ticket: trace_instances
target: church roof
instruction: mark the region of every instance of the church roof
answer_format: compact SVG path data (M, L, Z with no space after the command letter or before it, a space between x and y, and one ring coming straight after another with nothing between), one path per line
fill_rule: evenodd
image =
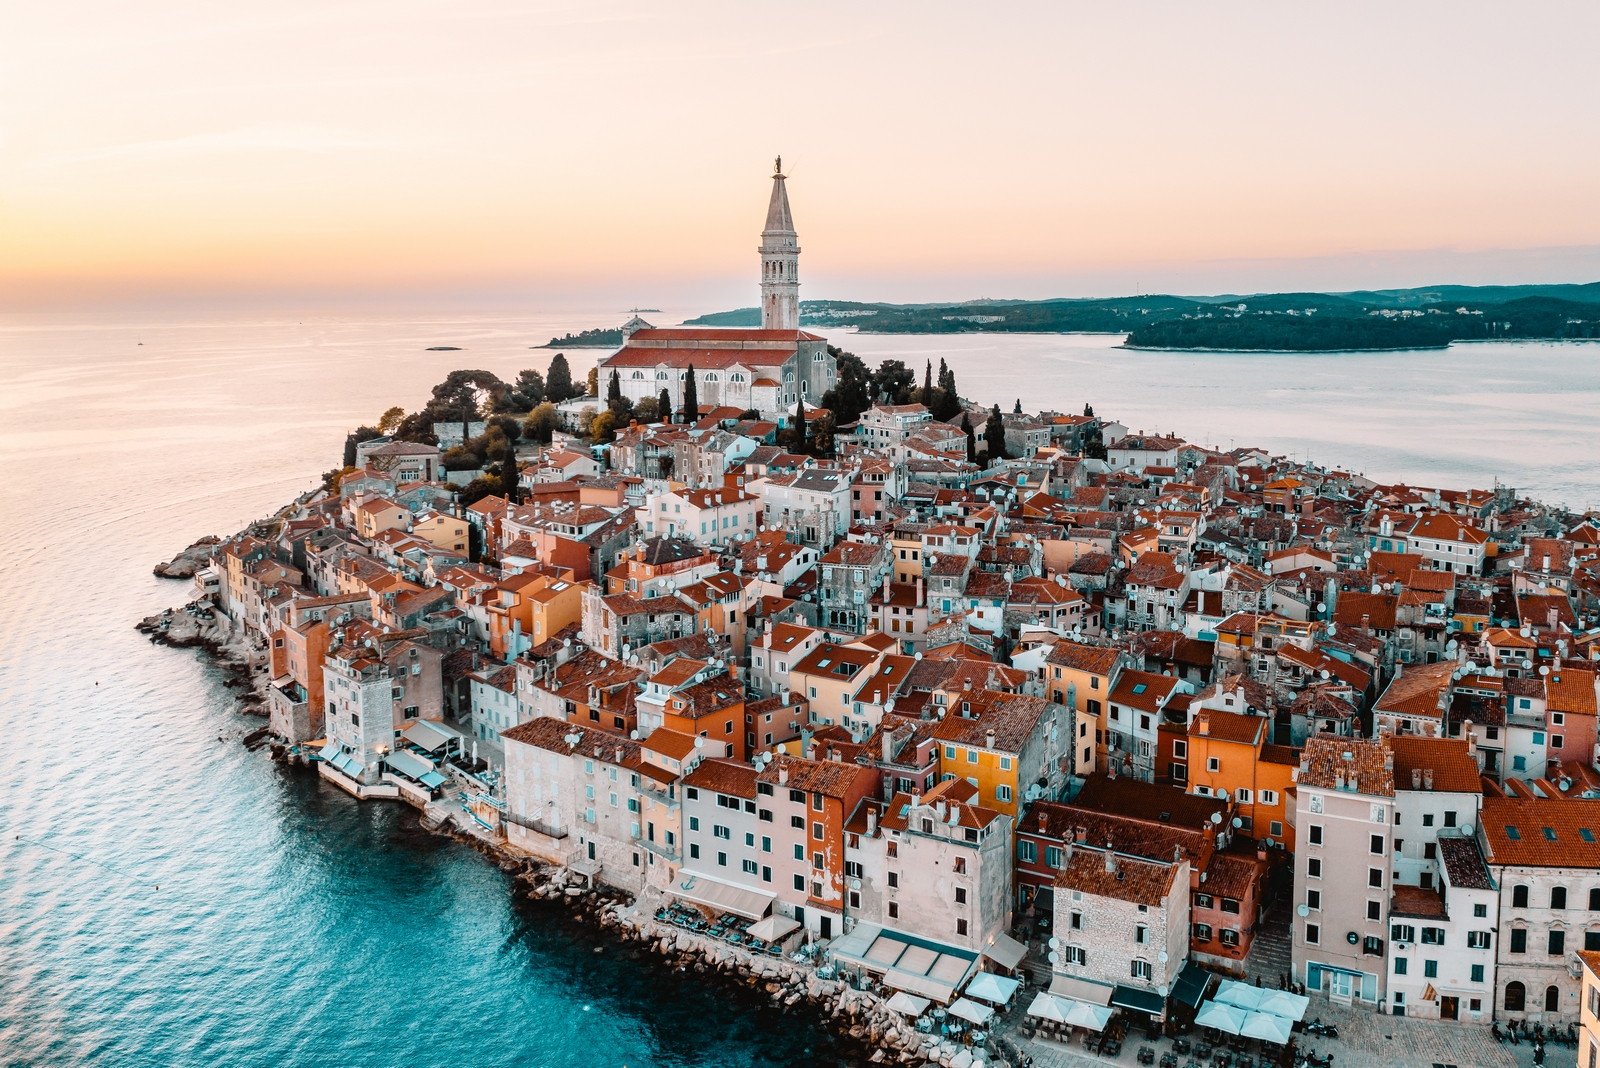
M780 367L795 354L795 348L731 349L712 349L688 346L668 348L640 347L629 346L623 348L602 363L604 368L653 368L660 365L683 369L691 364L699 371L725 369L740 366L751 369Z
M793 234L795 230L786 191L785 176L781 173L775 173L773 177L774 183L763 235L774 233Z
M766 345L793 344L800 341L822 341L824 337L806 331L793 329L725 328L698 326L680 326L641 329L629 339L630 345L671 342L698 342L708 344L741 343L762 343Z

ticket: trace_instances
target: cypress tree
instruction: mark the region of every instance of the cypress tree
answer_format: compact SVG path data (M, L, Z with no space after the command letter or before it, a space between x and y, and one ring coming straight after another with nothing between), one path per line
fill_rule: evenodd
M791 438L794 452L799 455L805 455L809 454L807 438L807 426L804 411L804 399L797 401L796 407L795 424L792 429Z
M684 391L684 420L686 424L692 425L699 421L699 409L694 365L690 363L687 368Z
M576 396L571 376L570 368L563 353L557 353L552 359L545 377L545 395L550 401L557 404Z
M619 372L613 368L607 387L607 400L608 406L615 406L622 398L622 391Z
M971 423L969 413L963 411L961 427L966 439L966 450L968 462L975 463L977 458L975 435L974 429Z
M994 405L987 421L984 436L986 442L988 462L990 466L999 460L1007 458L1005 446L1005 430L1003 420L998 405Z
M674 412L669 391L663 386L658 399L658 405L660 420L667 424L672 424Z
M923 404L931 409L934 403L931 359L925 362L925 374L923 386Z
M518 476L514 440L507 434L502 459L500 477L502 492L509 504L515 504L519 502Z

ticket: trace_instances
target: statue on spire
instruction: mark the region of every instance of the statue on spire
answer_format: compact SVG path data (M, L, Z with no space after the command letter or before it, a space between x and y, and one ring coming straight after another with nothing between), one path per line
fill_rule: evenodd
M775 176L782 176L781 161L781 155L778 155L775 159L775 163L774 172Z

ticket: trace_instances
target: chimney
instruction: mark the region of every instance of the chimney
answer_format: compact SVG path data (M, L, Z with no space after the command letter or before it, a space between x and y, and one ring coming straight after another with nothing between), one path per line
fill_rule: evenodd
M867 837L875 837L877 824L877 814L875 810L869 807L866 818L867 826Z
M1552 632L1558 630L1559 616L1558 608L1550 608L1548 612L1548 618L1549 628Z
M986 731L986 748L992 750L995 746L996 732L992 728Z
M1551 569L1551 556L1546 553L1543 557L1542 571L1549 572Z
M1420 790L1422 781L1422 770L1414 767L1411 771L1411 790Z
M1209 736L1209 716L1203 713L1196 717L1195 723L1198 735Z
M615 751L616 757L615 763L621 765L624 758L624 751L622 747L617 747Z
M1115 873L1117 870L1117 862L1116 857L1111 848L1111 843L1108 842L1104 855L1105 867L1105 871L1109 873Z
M972 682L970 677L963 679L963 691L970 692L972 686Z
M1370 623L1370 615L1365 613L1362 616L1362 629L1364 634L1369 637L1372 635L1372 629Z
M1427 791L1432 791L1434 787L1434 772L1432 768L1423 769L1423 775L1422 775L1424 787Z
M920 791L914 787L911 793L911 798L910 809L918 809L921 805L921 798Z
M778 772L778 783L782 785L786 784L788 780L788 771L786 765L780 765Z
M891 598L891 579L892 569L891 572L886 572L883 581L883 602L887 606Z
M946 817L946 802L942 799L935 803L935 810L937 818L942 823Z
M1346 788L1347 783L1346 774L1341 770L1336 772L1335 778L1336 782L1336 789L1342 791Z
M1384 754L1384 767L1386 771L1392 772L1394 768L1394 759L1392 750L1385 749Z
M892 751L892 732L888 730L881 730L880 733L882 745L882 760L886 763L891 763L893 758Z
M1357 773L1353 772L1349 776L1348 783L1350 792L1354 793L1359 792L1359 779Z
M916 580L916 606L920 608L924 606L924 595L923 580L919 575ZM1552 610L1552 615L1555 613Z

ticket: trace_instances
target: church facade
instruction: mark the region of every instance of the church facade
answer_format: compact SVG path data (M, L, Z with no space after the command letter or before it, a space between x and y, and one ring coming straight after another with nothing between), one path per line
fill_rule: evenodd
M603 392L613 371L617 371L624 396L632 402L658 397L664 388L670 396L677 421L683 421L682 405L689 372L693 369L700 411L722 406L759 410L763 419L787 422L799 401L818 407L823 393L833 387L838 369L823 337L799 329L798 239L793 223L780 160L775 172L765 227L761 235L761 328L749 329L690 326L656 328L637 320L630 323L623 347L599 363L599 381Z

